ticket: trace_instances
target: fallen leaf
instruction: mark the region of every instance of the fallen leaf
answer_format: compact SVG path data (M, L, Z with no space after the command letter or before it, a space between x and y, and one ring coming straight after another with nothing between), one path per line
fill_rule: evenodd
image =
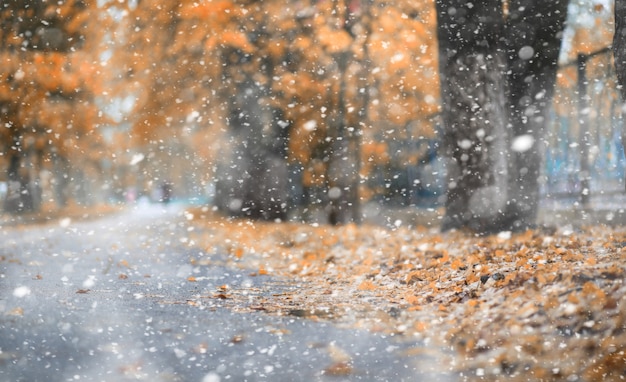
M24 312L23 308L19 307L16 307L8 312L7 315L14 316L23 316Z
M367 291L371 291L377 288L376 287L371 281L365 280L358 286L358 290Z
M131 268L130 267L129 263L126 260L122 260L118 262L118 266L121 267Z
M348 362L336 362L328 367L324 370L324 374L332 376L345 376L349 375L353 373L353 369L350 363Z

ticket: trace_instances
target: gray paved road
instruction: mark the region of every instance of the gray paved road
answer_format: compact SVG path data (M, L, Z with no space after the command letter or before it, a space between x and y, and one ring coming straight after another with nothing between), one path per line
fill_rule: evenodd
M188 257L201 251L184 242L189 229L187 221L175 207L145 206L134 210L93 221L75 222L63 221L48 225L18 229L2 226L0 233L0 381L190 381L205 382L228 381L298 381L317 380L394 381L433 380L433 376L421 376L416 365L423 361L405 356L403 352L409 344L398 342L395 338L356 330L339 329L328 323L314 322L303 318L269 316L262 312L235 313L209 300L204 307L184 303L223 284L245 284L266 283L270 277L250 277L238 270L215 267L201 267L199 282L191 283L186 280L192 271ZM350 359L351 372L342 375L342 367L331 368L344 359ZM335 375L329 375L327 370L336 370Z

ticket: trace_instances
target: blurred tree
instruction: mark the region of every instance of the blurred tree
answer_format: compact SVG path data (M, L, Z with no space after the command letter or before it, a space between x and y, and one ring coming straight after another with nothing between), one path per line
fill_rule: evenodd
M613 45L614 59L617 77L619 83L621 96L623 102L626 102L626 0L615 0L614 16L615 18L615 30L613 40ZM626 126L622 126L622 144L626 149ZM623 107L621 112L624 112Z
M540 142L544 129L545 113L552 97L564 24L567 12L567 1L505 1L497 0L477 2L462 0L436 0L438 29L440 77L444 127L443 143L450 160L446 212L442 226L443 230L466 227L482 232L524 229L534 224L538 209L540 153Z
M221 152L212 159L217 187L216 203L219 208L230 213L271 219L284 216L290 206L285 196L305 187L303 200L326 207L333 222L359 221L359 187L361 180L361 160L371 158L361 155L361 140L365 138L365 145L375 144L373 130L407 125L408 116L434 112L436 104L432 91L432 79L425 80L412 70L413 57L421 56L414 64L427 71L437 61L428 59L428 47L433 45L425 27L430 13L404 2L393 7L373 1L295 2L286 4L282 2L236 2L224 0L204 3L186 2L175 11L180 17L170 46L172 67L168 74L155 77L167 83L177 80L170 87L174 89L182 82L178 75L182 68L194 67L195 77L206 76L207 101L197 110L221 114L205 119L213 121L214 126L206 126L207 142L221 142L215 147ZM285 171L288 167L302 174L302 185ZM163 115L175 122L180 112L171 108ZM190 100L180 98L179 108L183 108L200 95L194 93ZM397 33L403 34L405 43L390 38ZM156 113L138 112L135 120L143 120L143 115ZM203 54L194 57L190 47ZM132 38L146 41L146 34ZM420 134L427 134L428 126ZM394 23L395 17L403 21Z
M508 175L507 206L497 224L490 230L512 229L516 230L525 229L535 224L538 211L539 195L539 182L541 159L541 144L546 128L547 113L553 97L559 56L567 12L568 0L556 0L551 2L539 1L510 1L505 32L508 68L508 102L509 114L508 123L512 126Z
M158 194L162 182L173 183L176 198L194 198L202 195L208 178L212 175L209 161L212 155L219 157L220 143L218 131L213 123L220 111L216 101L214 84L219 83L221 69L208 48L211 39L222 27L221 23L229 18L223 6L227 1L206 2L200 3L193 1L167 2L156 0L146 0L137 2L112 2L109 9L116 21L108 31L107 62L108 82L106 108L117 120L110 128L115 150L110 166L115 177L114 194L120 199L127 189L137 189L138 196Z
M0 70L0 117L3 127L0 131L0 143L3 152L0 162L6 161L9 190L5 204L5 210L12 213L36 210L40 206L42 189L41 178L42 170L46 167L55 174L54 182L58 191L57 202L64 203L65 186L72 177L66 165L68 154L73 151L82 152L82 156L89 158L93 153L84 151L98 144L97 134L92 130L97 114L93 98L93 90L97 83L94 75L94 67L81 52L85 50L90 32L87 26L91 12L96 9L95 1L70 0L52 4L41 1L7 0L0 7L0 59L2 63ZM90 144L85 140L83 136L89 136Z
M129 137L121 153L142 151L148 160L138 163L138 177L150 181L163 176L156 168L178 168L173 173L184 174L190 172L173 165L175 155L168 155L169 145L191 135L191 152L206 152L204 162L189 163L193 171L210 173L216 183L216 206L229 213L269 219L284 217L294 200L322 206L334 222L358 221L361 182L373 166L361 166L362 161L379 162L386 159L373 157L381 135L390 140L410 141L414 138L433 135L432 122L425 118L408 130L409 122L436 111L436 61L431 57L435 40L427 25L435 26L432 5L417 5L405 0L392 5L377 0L261 2L219 0L200 2L189 0L165 4L155 0L145 0L140 2L115 4L119 18L111 37L111 55L107 67L115 84L109 92L112 99L132 99L132 106L120 120L131 125L130 130L118 129L120 136ZM293 196L300 189L305 196Z
M271 220L286 218L288 192L287 143L291 124L285 117L278 104L282 101L281 95L272 93L278 67L290 60L282 43L285 33L289 33L293 26L286 20L277 3L261 4L255 3L249 4L224 1L211 4L191 5L186 12L198 22L209 21L215 25L204 45L209 50L209 67L218 69L212 78L217 80L211 86L214 93L212 100L219 106L223 129L221 133L213 130L214 137L221 137L220 156L215 158L216 168L214 172L216 187L215 203L219 209L233 215Z

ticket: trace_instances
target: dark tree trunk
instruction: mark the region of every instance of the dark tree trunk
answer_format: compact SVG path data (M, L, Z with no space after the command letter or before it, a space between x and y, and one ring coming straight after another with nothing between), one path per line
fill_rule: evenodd
M333 117L330 122L332 143L329 147L329 153L328 175L329 187L328 195L329 201L329 223L334 225L347 223L354 219L353 207L356 194L354 178L359 177L355 173L356 169L354 157L351 151L347 125L345 97L346 89L345 75L349 58L349 52L340 52L335 57L338 70L339 86L337 98L337 103L334 107Z
M623 102L626 102L626 0L616 0L614 13L615 19L615 31L613 41L613 49L616 72ZM622 144L626 149L626 125L622 127Z
M445 215L442 224L442 230L465 227L481 230L504 210L506 201L506 164L504 154L508 140L505 105L506 101L504 70L506 63L500 40L504 26L501 1L438 0L436 4L438 23L439 57L441 92L443 111L443 147L448 158L448 189Z
M70 181L70 174L71 168L69 160L63 156L56 153L53 156L54 176L53 180L55 200L58 207L63 207L67 206L69 197L68 196L68 188Z
M8 191L4 203L4 210L5 212L14 214L24 212L25 205L23 199L22 191L23 187L23 180L20 174L20 166L21 162L19 153L16 152L10 155L7 173L8 185Z
M5 198L3 208L6 213L16 214L32 212L39 210L41 199L41 191L39 183L38 174L40 168L37 164L32 162L33 158L25 154L24 150L20 144L18 137L13 137L14 147L20 147L20 150L12 149L10 150L7 173L8 187L8 191ZM31 163L27 163L29 159Z
M441 90L443 109L443 143L446 155L450 158L446 213L442 225L443 230L466 227L481 232L524 229L534 224L537 215L541 158L539 145L544 131L545 114L553 94L559 53L568 1L562 0L549 1L513 0L509 2L509 14L505 17L501 0L480 1L460 0L436 0L438 30Z
M8 191L4 203L4 211L8 213L15 214L34 212L39 210L41 203L41 190L38 177L32 177L31 171L22 165L24 159L20 153L15 153L10 156L8 172Z
M337 68L338 87L337 102L332 106L333 116L329 125L331 129L330 136L332 143L327 157L329 161L327 173L328 177L328 220L331 225L344 224L350 222L360 224L362 219L359 193L360 177L360 126L349 126L348 114L345 100L347 83L346 74L350 61L354 59L349 48L343 51L334 53L334 57ZM332 5L339 24L354 40L356 36L353 28L358 22L364 27L367 41L370 37L371 29L370 0L361 2L356 6L363 15L357 16L348 1L340 2L335 0ZM367 98L365 97L363 107L358 111L362 122L367 121ZM364 58L363 65L368 61L367 43L363 43L363 50Z
M288 188L288 173L286 159L287 132L288 124L280 119L278 114L268 106L262 106L263 90L251 80L240 84L238 93L232 101L229 123L232 146L229 154L224 157L218 173L219 178L216 185L216 206L234 216L244 216L263 220L285 219L287 214Z
M613 41L613 49L616 72L620 88L621 95L623 100L626 101L626 0L616 0L614 13L615 21L615 31Z
M502 229L523 230L535 224L538 211L540 166L542 162L541 151L541 143L545 130L545 123L555 87L562 36L567 13L568 0L533 0L512 0L509 6L510 12L506 22L505 37L508 60L509 122L511 127L512 141L509 163L509 201L507 211L502 222Z

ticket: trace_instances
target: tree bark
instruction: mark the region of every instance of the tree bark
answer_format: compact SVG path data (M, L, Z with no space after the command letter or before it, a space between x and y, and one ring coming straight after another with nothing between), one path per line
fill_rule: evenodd
M238 93L231 102L229 123L232 146L230 153L223 158L224 162L218 172L219 178L216 185L216 205L222 210L234 216L243 216L264 220L285 219L287 215L288 189L288 173L285 153L287 142L285 121L279 121L278 116L269 106L262 106L263 90L250 79L238 85Z
M515 0L509 1L509 13L505 16L501 1L437 0L440 79L443 110L443 145L446 154L450 159L446 211L442 225L443 230L466 227L483 233L524 229L534 225L538 208L540 167L541 163L540 144L544 131L545 115L551 101L556 80L557 63L567 8L567 0L543 1Z
M626 0L616 0L615 3L614 15L615 21L615 31L613 39L613 51L617 77L620 88L620 92L624 101L626 101Z
M508 137L505 107L506 97L504 76L506 63L500 40L504 26L504 20L500 0L474 2L465 0L437 0L436 4L438 27L440 80L444 127L442 141L445 154L449 159L446 211L442 224L442 230L467 227L480 231L504 210L506 199L506 164L504 155Z
M501 223L502 227L493 227L497 229L521 230L534 226L538 212L540 167L542 162L541 151L541 142L545 132L545 125L554 90L563 30L567 14L568 0L540 1L514 0L510 2L510 12L507 18L505 28L505 38L508 62L508 85L509 121L512 137L509 165L509 201L506 213Z
M615 0L614 17L615 15L615 31L613 41L613 48L615 67L622 100L624 102L626 102L626 0ZM626 124L622 128L622 144L626 150Z
M337 54L335 58L337 65L338 87L337 102L334 106L333 117L330 122L330 126L332 141L328 155L329 161L327 173L329 185L328 195L329 199L329 223L333 225L348 223L355 218L353 209L355 200L358 197L355 188L355 179L359 179L356 170L354 153L351 149L347 124L345 99L346 89L346 81L345 76L349 58L349 52L342 52Z

